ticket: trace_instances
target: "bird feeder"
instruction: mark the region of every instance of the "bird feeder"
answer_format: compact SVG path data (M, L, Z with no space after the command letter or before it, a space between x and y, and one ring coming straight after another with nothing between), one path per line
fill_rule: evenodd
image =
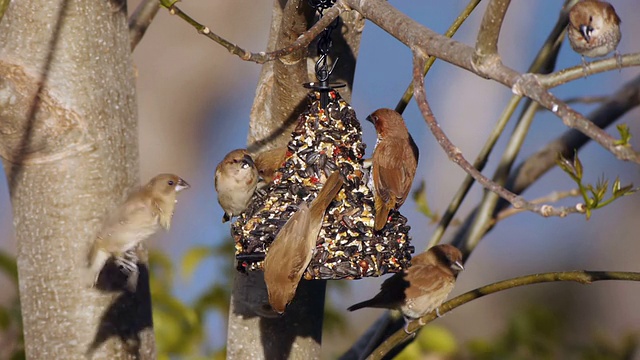
M362 130L354 110L334 89L324 91L316 90L309 92L309 103L306 111L299 116L297 126L291 135L285 160L268 186L255 192L249 206L232 225L231 232L235 242L237 269L242 272L262 270L264 257L279 230L297 209L297 205L303 201L312 202L322 185L322 181L337 169L343 175L344 185L326 211L311 261L303 277L307 279L355 279L398 272L408 267L414 248L410 244L408 220L396 210L391 211L387 224L379 232L373 229L375 210L372 190L368 186L369 170L363 168L363 158L366 145L362 141Z

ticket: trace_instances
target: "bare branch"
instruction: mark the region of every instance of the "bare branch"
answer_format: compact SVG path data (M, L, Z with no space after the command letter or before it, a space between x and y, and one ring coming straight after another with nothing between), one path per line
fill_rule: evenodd
M324 12L322 18L317 22L307 31L303 33L293 42L275 51L254 53L246 50L214 33L206 26L201 24L182 11L175 5L176 1L160 0L161 4L173 15L177 15L191 25L200 33L224 47L231 53L238 56L243 60L263 64L266 62L274 60L290 54L307 46L328 26L339 16L344 9L335 5Z
M136 9L129 19L129 34L131 45L131 51L133 51L140 41L156 15L160 8L160 4L158 0L143 0Z
M466 172L487 189L495 193L512 204L516 208L522 208L539 214L543 216L559 216L563 217L571 213L578 213L582 210L578 208L561 207L555 208L547 204L543 205L533 204L525 200L521 197L509 191L486 177L469 163L463 156L459 148L454 145L443 132L436 120L427 101L424 86L424 80L421 74L424 66L424 58L417 54L414 54L414 70L413 74L415 91L414 89L414 95L423 116L429 128L451 161L457 164Z
M477 61L483 61L486 57L498 55L498 44L501 27L511 0L491 0L485 10L478 34L476 44L476 49Z
M556 202L562 199L569 197L575 197L580 195L579 189L575 188L567 191L559 192L555 191L545 196L532 200L531 199L531 203L539 204L549 202ZM498 213L495 218L490 225L494 227L496 223L509 217L525 211L521 209L509 208Z
M464 304L487 295L513 288L527 285L551 282L566 281L577 282L581 284L590 284L596 281L612 280L633 281L640 281L640 273L634 272L590 271L579 271L553 272L528 275L501 281L475 289L451 299L439 307L438 312L434 311L416 321L412 322L408 325L408 331L414 332L426 324L432 321L438 317L437 312L442 315ZM408 334L403 330L399 330L377 348L367 359L370 360L376 360L381 359L396 346L405 341L412 336Z
M579 79L585 76L585 70L588 75L595 74L622 68L636 66L640 65L640 53L632 53L619 56L614 56L610 58L587 63L586 68L584 65L580 65L565 69L546 75L538 75L538 79L543 86L548 89L553 88L571 81L574 80Z
M615 155L618 159L640 163L640 155L629 146L625 146L617 144L617 140L576 111L560 100L544 88L538 79L538 75L528 74L524 74L518 78L517 82L513 85L512 90L517 94L526 96L537 102L561 118L564 124L569 127L580 131Z
M445 33L445 37L451 38L470 15L480 2L482 0L471 0L462 12L458 16L449 28ZM398 104L396 106L395 111L402 114L413 96L413 81L411 81ZM437 58L430 55L425 64L425 67L422 75L425 76Z
M379 0L340 0L343 4L356 10L384 30L391 34L415 52L434 56L479 75L498 82L509 87L514 94L528 97L550 110L560 117L566 126L579 130L615 155L618 159L640 163L640 155L630 147L617 145L615 139L602 130L595 126L587 119L547 91L534 74L522 74L502 64L496 55L482 62L482 67L478 67L474 62L475 52L471 47L436 33L411 19L385 1Z

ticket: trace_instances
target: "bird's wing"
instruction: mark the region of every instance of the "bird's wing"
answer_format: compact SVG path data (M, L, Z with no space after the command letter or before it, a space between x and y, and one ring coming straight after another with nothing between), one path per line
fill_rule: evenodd
M406 191L405 179L407 176L407 172L404 168L403 163L405 160L403 159L404 149L398 147L402 146L399 142L393 141L381 141L377 146L375 160L373 163L373 175L376 192L385 203L392 201L397 202L403 195ZM409 181L409 188L411 186Z
M401 184L398 189L399 193L397 195L397 207L402 205L408 196L411 189L417 166L419 155L419 150L410 134L409 136L409 146L403 148L404 154L401 161L402 166L400 167L401 175Z
M407 280L411 286L405 290L406 296L412 298L416 298L425 294L438 292L444 287L448 288L453 285L455 279L452 274L435 265L427 265L417 264L410 267L411 271L407 271Z
M157 224L157 217L153 213L148 202L144 201L136 196L132 196L115 210L111 211L100 232L97 236L105 241L101 241L108 252L116 253L125 251L130 247L143 240L155 232Z
M308 231L309 219L309 209L304 201L298 209L289 219L281 229L271 245L265 259L265 281L267 277L285 277L291 280L299 281L299 278L294 279L310 250L304 240Z
M398 304L405 300L405 290L409 287L410 283L407 279L407 271L402 271L404 272L397 273L385 280L381 285L380 289L380 293L376 297L382 296L388 300L390 306L391 303Z

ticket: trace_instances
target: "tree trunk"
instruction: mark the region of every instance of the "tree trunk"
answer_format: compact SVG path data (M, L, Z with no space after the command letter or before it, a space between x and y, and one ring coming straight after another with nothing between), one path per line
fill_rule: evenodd
M235 278L229 320L227 351L227 359L316 359L320 357L320 350L326 281L302 281L293 301L288 307L284 316L277 318L260 317L262 307L268 300L262 272L254 272L247 275L237 274ZM307 105L306 90L301 84L316 80L313 71L315 60L310 61L308 51L303 50L264 65L260 77L252 110L248 149L253 152L286 144L289 140L297 118ZM333 32L334 45L330 55L330 60L340 59L331 80L347 83L347 88L340 89L341 96L349 101L364 20L356 11L344 11L341 16L343 26ZM311 25L311 11L306 0L275 0L271 29L267 51L277 50L292 42ZM311 55L315 55L315 46L312 45Z
M155 358L147 273L143 269L140 288L135 295L119 292L104 292L88 288L84 281L86 254L106 212L120 201L130 187L138 183L138 153L136 100L126 14L126 3L122 1L12 1L0 25L0 151L9 185L18 245L18 271L27 358L33 359L82 359L89 355L104 359Z

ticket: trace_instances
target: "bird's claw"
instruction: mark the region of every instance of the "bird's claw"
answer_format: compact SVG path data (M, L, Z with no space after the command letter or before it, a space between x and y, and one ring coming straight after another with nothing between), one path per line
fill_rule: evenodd
M583 77L585 78L589 75L589 71L590 69L589 65L585 59L585 58L586 57L582 56L582 63Z
M414 319L404 316L404 321L405 323L403 329L406 334L411 336L414 337L416 336L416 332L410 332L408 329L408 327L411 321Z
M614 53L614 55L616 58L616 62L619 72L621 72L622 68L622 57L620 53L619 53L617 49Z

